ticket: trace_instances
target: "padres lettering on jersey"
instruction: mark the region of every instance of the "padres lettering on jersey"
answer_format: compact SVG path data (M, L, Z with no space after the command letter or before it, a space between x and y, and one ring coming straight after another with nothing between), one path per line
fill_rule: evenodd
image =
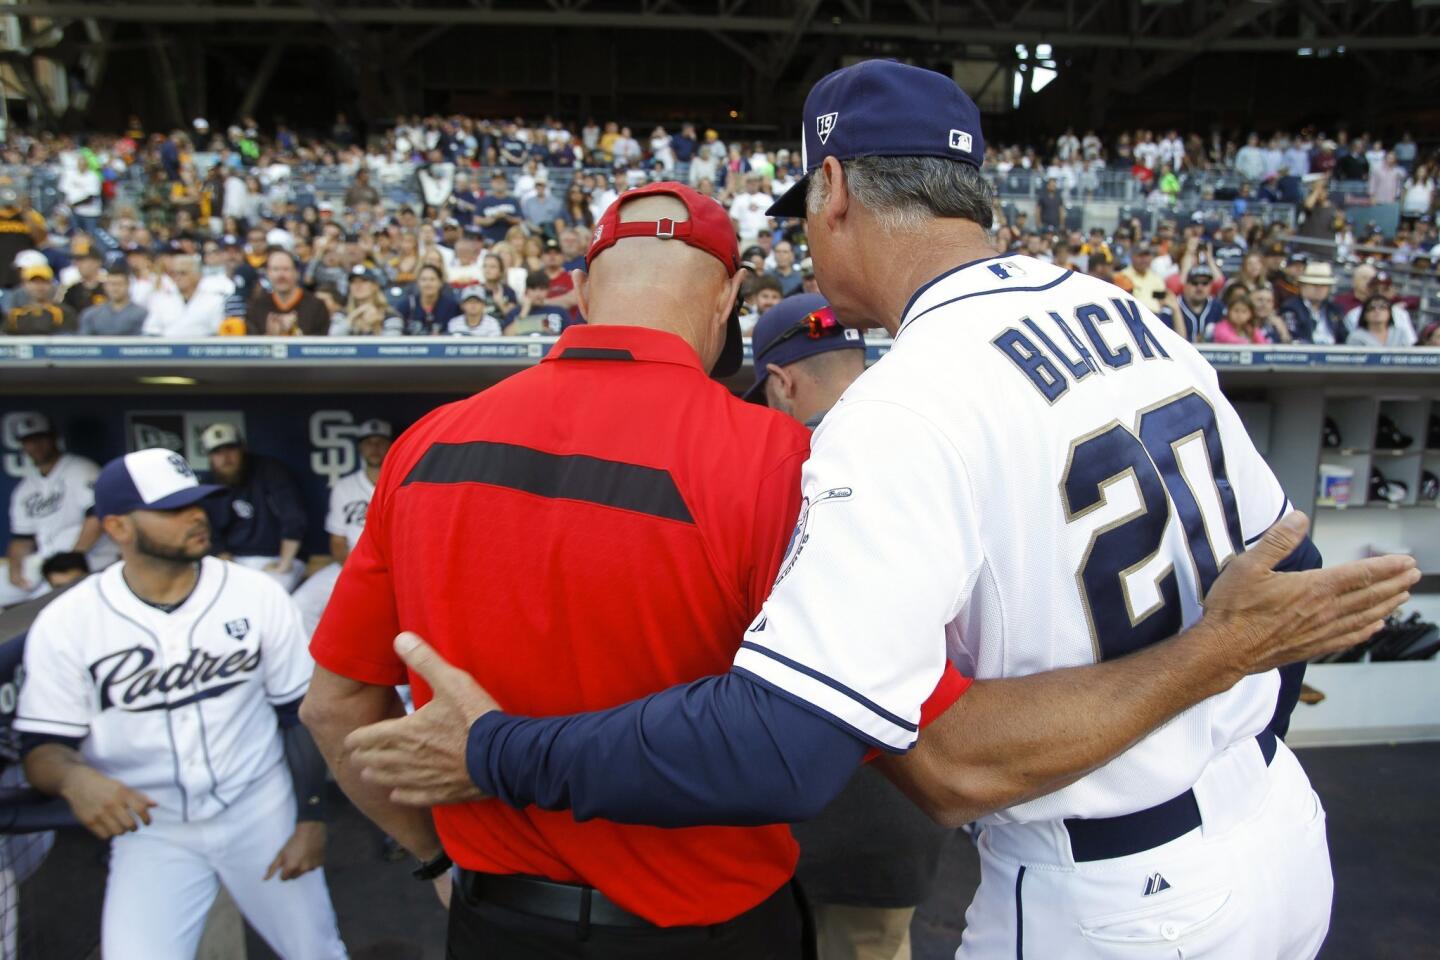
M1229 558L1242 551L1283 513L1286 498L1218 387L1214 369L1182 338L1115 286L1025 257L1001 257L966 265L938 278L911 298L892 351L854 383L816 431L802 485L808 499L841 487L850 493L805 517L804 546L772 593L735 660L734 666L790 693L882 747L902 750L914 743L920 707L949 658L965 673L982 678L1024 675L1114 657L1166 638L1200 618L1199 599ZM1061 791L996 814L997 821L1113 816L1153 806L1189 788L1214 755L1263 729L1274 711L1278 681L1274 672L1253 677L1183 714L1104 767ZM878 569L887 573L883 605L853 588Z
M363 468L338 480L331 491L325 527L328 534L345 537L350 548L354 548L363 530L369 503L376 489Z
M294 605L279 585L265 574L214 558L205 558L193 594L168 615L136 598L124 581L121 563L85 580L43 609L30 629L25 654L26 681L21 692L15 729L76 739L87 763L157 801L156 818L169 821L196 821L216 815L284 761L274 707L303 697L313 668Z

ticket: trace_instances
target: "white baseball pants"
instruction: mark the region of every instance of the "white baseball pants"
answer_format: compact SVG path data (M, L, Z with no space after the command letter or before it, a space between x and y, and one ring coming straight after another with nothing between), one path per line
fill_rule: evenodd
M1307 960L1316 956L1328 930L1333 890L1323 808L1294 754L1281 742L1268 769L1254 740L1234 745L1212 762L1193 789L1204 825L1169 842L1133 855L1076 863L1065 824L1056 822L986 826L977 843L982 865L982 883L968 910L957 960L1142 960Z
M294 831L297 811L289 774L282 765L215 817L191 823L159 822L113 839L102 921L102 953L106 960L193 960L211 906L222 882L247 921L283 960L343 960L347 957L321 868L293 880L263 879L269 865Z

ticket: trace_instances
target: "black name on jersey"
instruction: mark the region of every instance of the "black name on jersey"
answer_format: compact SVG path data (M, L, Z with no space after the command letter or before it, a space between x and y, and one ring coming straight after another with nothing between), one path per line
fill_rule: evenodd
M99 706L102 711L114 707L130 712L170 710L216 696L242 683L244 679L230 679L254 671L260 666L261 653L258 647L252 650L237 650L224 657L216 656L201 650L192 650L185 660L160 669L151 666L157 657L153 651L139 645L104 656L90 665L90 672L99 689ZM177 700L169 700L170 693L193 691Z
M1098 304L1086 304L1076 307L1070 321L1055 312L1049 312L1044 326L1027 316L992 340L992 344L1016 366L1049 403L1053 404L1066 394L1072 385L1102 371L1102 366L1118 371L1134 363L1137 356L1142 360L1170 359L1169 355L1145 323L1137 303L1132 299L1112 298L1113 312ZM1117 314L1126 335L1123 341L1109 342L1102 334L1102 326L1113 322ZM1068 350L1060 344L1062 340L1068 343Z

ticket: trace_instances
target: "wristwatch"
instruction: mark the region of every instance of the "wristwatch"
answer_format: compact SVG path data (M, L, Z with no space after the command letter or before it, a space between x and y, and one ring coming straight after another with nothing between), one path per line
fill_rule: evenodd
M423 862L412 871L412 875L416 880L425 881L430 881L444 873L451 867L453 862L442 848L436 855L429 860Z

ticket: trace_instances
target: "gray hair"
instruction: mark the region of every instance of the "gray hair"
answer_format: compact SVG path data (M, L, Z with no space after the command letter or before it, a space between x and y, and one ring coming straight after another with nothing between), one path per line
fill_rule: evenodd
M848 191L855 200L871 211L884 230L892 232L914 230L933 218L955 218L973 221L987 231L993 226L993 189L976 167L964 162L938 157L861 157L842 162ZM811 176L807 193L807 211L813 215L819 213L828 199L828 189L823 176Z

